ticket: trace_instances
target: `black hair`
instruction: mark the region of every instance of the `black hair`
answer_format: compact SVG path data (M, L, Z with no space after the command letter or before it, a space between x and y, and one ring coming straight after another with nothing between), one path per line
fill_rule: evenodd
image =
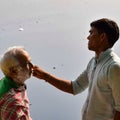
M119 28L117 24L117 23L112 20L105 18L103 18L92 22L90 25L91 27L95 27L99 33L106 33L108 40L108 41L110 45L110 47L112 47L118 39L119 37Z

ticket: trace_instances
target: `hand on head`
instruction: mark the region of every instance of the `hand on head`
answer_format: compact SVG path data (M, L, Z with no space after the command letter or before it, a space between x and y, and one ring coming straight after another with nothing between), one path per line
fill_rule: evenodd
M32 75L35 77L39 78L40 79L45 79L47 74L48 73L41 68L35 65L33 67L33 71Z

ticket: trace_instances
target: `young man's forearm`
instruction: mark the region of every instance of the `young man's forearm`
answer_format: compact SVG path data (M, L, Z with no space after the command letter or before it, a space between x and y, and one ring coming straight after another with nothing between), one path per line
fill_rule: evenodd
M58 78L52 75L48 74L45 81L49 83L55 87L65 92L73 94L72 82L70 80L66 80Z

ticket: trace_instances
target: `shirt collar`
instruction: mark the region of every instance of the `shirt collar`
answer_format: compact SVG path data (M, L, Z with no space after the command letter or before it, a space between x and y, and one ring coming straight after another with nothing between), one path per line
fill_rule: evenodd
M26 85L24 84L20 85L15 82L9 77L5 76L4 79L8 85L12 87L13 88L18 88L22 86L24 86L26 89Z
M114 50L110 48L100 53L99 57L95 56L95 59L97 63L98 63L111 53L111 52Z

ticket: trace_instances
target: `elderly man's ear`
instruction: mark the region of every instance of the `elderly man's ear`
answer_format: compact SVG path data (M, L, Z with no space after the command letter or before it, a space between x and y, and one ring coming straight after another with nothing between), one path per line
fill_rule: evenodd
M12 77L16 76L18 72L16 68L15 67L11 67L10 70L10 76Z

